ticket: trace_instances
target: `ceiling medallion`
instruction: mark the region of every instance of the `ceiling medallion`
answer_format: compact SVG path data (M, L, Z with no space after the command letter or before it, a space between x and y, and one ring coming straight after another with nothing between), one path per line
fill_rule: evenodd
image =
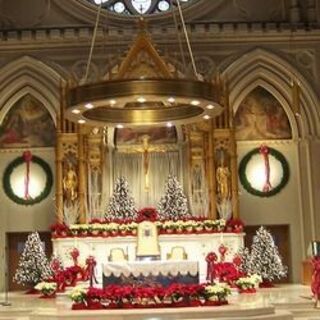
M191 79L174 78L174 76L151 42L149 35L144 29L145 23L143 27L125 58L120 65L118 73L110 80L68 88L66 95L66 116L69 120L82 124L90 124L95 126L124 127L131 127L144 125L163 126L168 124L179 125L187 124L205 120L209 120L218 115L222 112L222 107L217 101L219 100L218 91L212 83Z

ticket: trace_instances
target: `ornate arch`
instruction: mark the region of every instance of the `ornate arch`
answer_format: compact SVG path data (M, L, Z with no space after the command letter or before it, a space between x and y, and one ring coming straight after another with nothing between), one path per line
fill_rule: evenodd
M51 67L41 61L29 56L24 56L5 65L0 71L0 123L3 121L4 117L12 106L22 97L29 93L41 102L47 109L56 124L56 115L60 102L59 93L60 95L60 84L63 78L58 72Z
M320 121L319 114L315 107L319 104L319 100L310 85L300 72L298 71L286 61L280 57L263 49L258 48L243 55L226 67L222 74L229 80L230 102L235 112L245 97L256 87L260 86L264 88L276 97L283 107L287 114L293 131L293 138L312 136L318 136L320 132ZM296 116L291 108L292 104L292 79L297 79L300 84L301 92L300 96L301 102L301 115Z

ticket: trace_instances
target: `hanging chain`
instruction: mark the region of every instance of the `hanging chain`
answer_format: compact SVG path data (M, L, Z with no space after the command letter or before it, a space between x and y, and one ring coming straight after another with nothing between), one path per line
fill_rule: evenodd
M187 45L191 61L194 74L197 79L198 77L198 75L196 66L194 58L193 53L191 46L190 41L186 27L185 21L183 15L180 3L180 0L176 0L179 13L183 29L186 40Z
M183 51L183 47L181 39L181 37L178 24L177 18L175 13L173 4L173 0L170 0L171 7L172 9L172 13L174 21L177 34L179 46L180 52L181 57L183 65L183 70L186 71L186 62L185 57Z
M102 7L102 0L101 0L100 4L98 8L97 15L95 23L95 25L91 42L90 50L87 63L85 75L81 82L84 84L87 82L87 77L88 79L89 72L91 65L93 53L94 48L96 39L97 31L99 23L100 15Z

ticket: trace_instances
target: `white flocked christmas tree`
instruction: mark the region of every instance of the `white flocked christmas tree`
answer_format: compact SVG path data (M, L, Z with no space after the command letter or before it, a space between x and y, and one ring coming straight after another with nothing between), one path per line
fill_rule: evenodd
M115 182L112 196L111 196L105 217L110 220L119 219L127 219L134 220L137 216L137 212L134 199L131 195L129 188L127 179L124 177L119 177Z
M250 250L246 247L242 247L244 248L240 248L239 252L238 250L238 255L241 259L241 262L239 266L239 271L245 274L248 274L249 272L250 254Z
M169 175L165 186L165 194L161 198L158 204L158 208L160 219L171 220L176 220L189 217L189 213L187 199L184 193L181 185L178 180L176 176L172 175Z
M20 284L25 285L34 285L44 280L49 279L52 275L51 269L47 258L43 249L41 241L38 232L33 233L29 234L19 261L18 267L14 276L14 281Z
M264 227L260 227L253 238L253 244L252 242L250 257L248 263L248 274L257 274L261 276L264 281L271 282L277 278L279 279L286 276L287 272L287 267L284 266L277 247L271 234Z

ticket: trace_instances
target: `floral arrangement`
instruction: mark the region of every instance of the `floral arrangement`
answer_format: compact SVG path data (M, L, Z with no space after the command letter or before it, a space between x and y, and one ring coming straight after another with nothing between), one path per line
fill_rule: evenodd
M86 299L87 295L87 289L82 286L77 286L73 288L69 295L74 304L74 306L77 305L82 305L84 308L85 306L85 304L84 303Z
M219 283L211 285L205 287L205 296L208 300L216 303L227 302L227 296L231 294L231 290L229 286L225 283Z
M35 287L36 290L42 293L42 297L54 297L57 289L57 284L53 282L39 282Z
M262 279L260 275L254 274L246 277L240 277L235 283L236 285L239 289L240 293L255 293L256 291L256 289L262 281Z
M232 218L228 220L226 224L226 229L228 232L232 232L239 233L243 232L244 224L242 220L238 218Z
M152 207L146 207L148 208L144 208L139 211L138 210L137 217L137 222L147 221L151 221L154 222L158 220L158 213L156 209Z
M51 231L54 235L59 236L67 236L68 232L69 232L69 228L65 223L61 223L57 222L57 223L51 225L50 228Z
M234 282L244 275L244 274L239 271L238 270L234 263L230 262L221 262L214 264L213 270L214 276L212 277L220 282L224 282L233 285Z
M199 285L173 284L168 287L145 287L125 286L123 287L114 285L108 286L103 289L90 287L87 291L82 287L77 287L71 292L70 297L74 303L71 309L99 309L122 308L147 308L151 307L155 308L166 307L179 307L209 305L220 305L227 304L227 297L231 292L230 288L224 284L211 285L207 286L203 284Z
M103 237L126 236L136 236L138 223L144 220L149 220L154 222L157 226L160 234L173 234L205 233L226 232L226 221L222 219L212 220L201 218L194 218L183 220L154 220L156 217L156 211L152 208L146 208L140 211L140 215L138 219L134 221L130 220L124 220L102 221L96 219L92 222L88 224L75 224L68 227L64 225L52 230L56 230L53 233L53 238L66 237L79 237L96 236Z

